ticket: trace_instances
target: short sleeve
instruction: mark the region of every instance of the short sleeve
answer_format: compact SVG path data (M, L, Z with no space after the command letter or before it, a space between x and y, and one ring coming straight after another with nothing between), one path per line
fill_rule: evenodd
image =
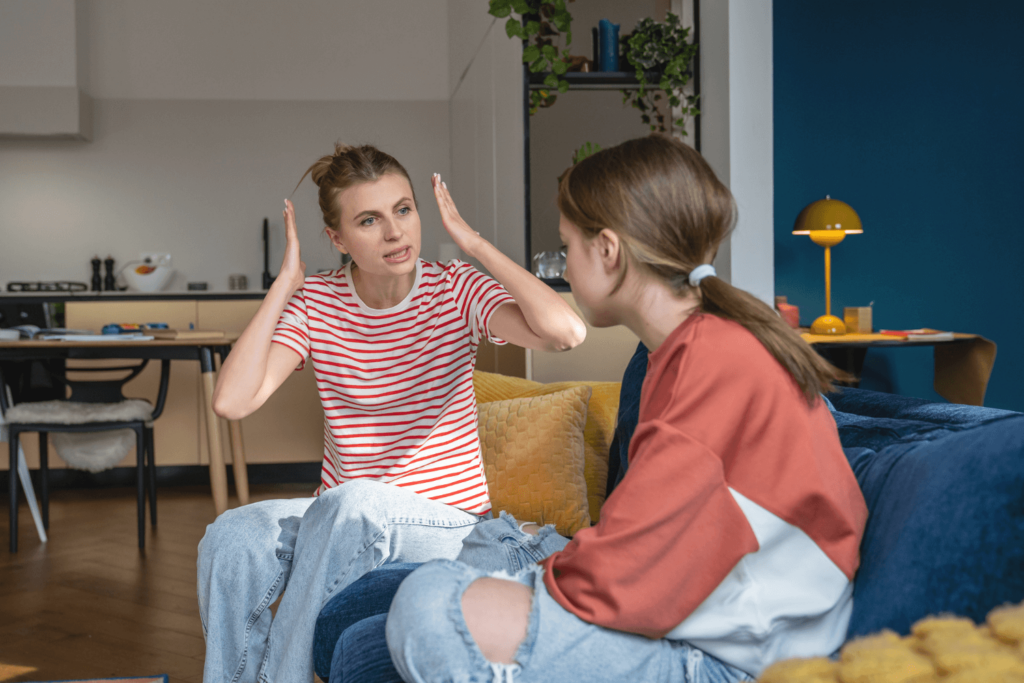
M456 260L449 264L452 292L460 313L476 343L485 338L498 345L505 345L505 341L493 336L488 328L492 314L504 303L515 303L514 299L502 285L494 279L482 273L469 264Z
M273 333L271 341L282 345L292 350L300 356L301 360L296 370L301 370L304 366L310 351L308 318L303 289L299 289L286 304Z

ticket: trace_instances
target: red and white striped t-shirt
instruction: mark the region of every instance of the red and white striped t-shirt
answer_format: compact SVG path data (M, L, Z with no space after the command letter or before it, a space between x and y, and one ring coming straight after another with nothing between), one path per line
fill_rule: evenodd
M478 343L485 337L498 344L506 343L490 335L488 323L496 308L515 299L496 281L458 259L445 264L418 260L414 285L402 303L388 309L371 309L361 301L352 284L350 267L308 277L283 310L272 340L293 350L304 360L311 357L325 416L325 441L320 493L350 480L366 478L405 487L429 498L480 515L491 510L477 430L477 411L472 379Z

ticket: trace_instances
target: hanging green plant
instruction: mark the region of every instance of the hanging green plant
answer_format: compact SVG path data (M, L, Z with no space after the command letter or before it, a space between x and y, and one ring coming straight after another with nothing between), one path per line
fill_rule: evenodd
M662 101L664 91L670 108L681 107L681 117L672 121L682 135L687 135L684 127L687 117L701 113L697 107L697 96L684 94L684 89L690 80L692 62L697 53L698 45L689 41L690 27L682 27L678 16L669 12L665 21L659 22L649 18L639 20L632 34L623 37L621 41L625 47L624 56L627 62L635 68L639 87L635 90L623 90L623 103L628 102L641 112L641 120L654 131L666 132L665 116L658 108L658 103ZM661 78L656 89L652 88L646 77L649 71L661 72Z
M568 82L562 77L568 70L570 65L568 47L572 40L571 25L572 17L566 7L566 0L489 0L489 14L498 18L508 17L505 27L507 36L526 41L523 51L523 62L527 64L531 73L548 72L544 82L548 89L530 90L530 115L534 114L539 108L551 106L557 97L554 91L561 93L567 92L569 88ZM555 41L565 34L565 47L560 53ZM512 17L512 13L518 14L523 20Z

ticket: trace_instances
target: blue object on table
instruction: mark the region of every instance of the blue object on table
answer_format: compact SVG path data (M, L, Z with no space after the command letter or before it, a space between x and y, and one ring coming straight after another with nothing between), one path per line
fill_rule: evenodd
M619 69L619 33L620 25L612 23L606 19L601 19L599 23L600 45L600 60L599 71L606 72L617 72Z
M163 322L156 322L154 323L146 323L144 327L148 329L168 329L168 324Z
M116 324L107 324L102 327L102 334L107 335L115 335L121 333L121 329L120 325Z

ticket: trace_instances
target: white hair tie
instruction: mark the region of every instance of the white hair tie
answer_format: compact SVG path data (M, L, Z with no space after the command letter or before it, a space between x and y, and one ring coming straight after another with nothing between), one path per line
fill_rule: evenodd
M715 268L709 264L703 264L692 270L688 277L689 284L693 287L698 287L701 281L708 276L717 276Z

